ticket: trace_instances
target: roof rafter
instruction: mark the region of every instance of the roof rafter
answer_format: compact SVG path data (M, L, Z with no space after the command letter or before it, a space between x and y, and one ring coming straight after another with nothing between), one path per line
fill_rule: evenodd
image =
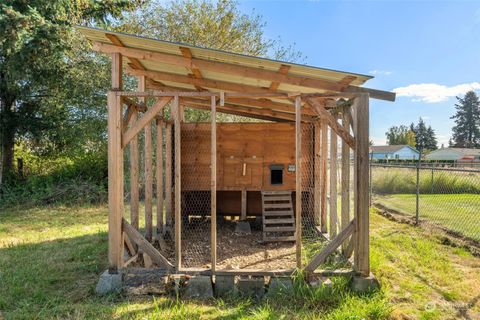
M182 56L133 48L121 47L99 42L95 42L93 46L94 50L105 53L110 53L117 52L128 57L132 57L142 60L148 60L190 68L195 67L199 69L214 72L230 74L238 76L288 84L330 91L340 92L344 91L351 92L369 93L372 98L391 101L395 101L395 93L350 85L345 85L335 82L327 80L296 75L288 74L284 75L274 71L222 62L193 58L189 59Z

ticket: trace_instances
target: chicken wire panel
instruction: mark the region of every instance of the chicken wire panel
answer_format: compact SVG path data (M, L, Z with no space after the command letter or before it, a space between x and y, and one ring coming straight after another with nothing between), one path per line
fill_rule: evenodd
M211 226L211 124L206 122L204 123L182 123L181 136L181 242L182 267L186 268L193 267L210 267L211 263L210 247Z
M315 170L317 165L321 165L320 161L315 161L315 142L319 148L316 139L320 139L319 131L320 127L312 124L303 124L301 129L302 145L301 143L302 155L300 172L301 180L301 201L302 215L301 219L302 223L302 244L308 251L311 244L321 241L320 232L320 225L319 221L320 207L319 191L318 193L319 171ZM317 181L317 191L315 184Z

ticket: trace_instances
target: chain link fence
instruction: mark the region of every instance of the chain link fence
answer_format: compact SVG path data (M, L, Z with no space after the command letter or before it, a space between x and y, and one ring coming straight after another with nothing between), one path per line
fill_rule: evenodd
M480 245L480 170L459 168L431 166L427 163L399 164L371 164L371 201L373 205L380 207L422 226L439 228L457 236L468 239Z

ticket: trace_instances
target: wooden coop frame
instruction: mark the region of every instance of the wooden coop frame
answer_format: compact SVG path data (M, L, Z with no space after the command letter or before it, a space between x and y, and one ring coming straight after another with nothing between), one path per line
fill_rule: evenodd
M94 51L112 55L112 87L108 94L108 168L109 216L108 253L109 273L116 273L138 258L141 251L155 264L171 272L216 275L223 274L256 275L290 274L295 270L217 270L217 263L217 112L243 116L276 122L295 123L295 231L296 267L308 273L315 273L328 256L341 247L344 255L350 257L353 253L353 269L349 274L370 275L369 242L369 98L394 101L394 93L359 86L372 77L362 75L298 65L156 40L91 28L79 27L80 31L92 42ZM183 268L181 262L182 232L181 201L181 152L172 152L172 143L180 150L184 106L211 111L211 158L210 183L211 197L210 268L199 269ZM302 152L302 123L310 123L315 127L314 168L315 189L314 216L321 233L327 233L329 223L338 223L340 229L330 228L330 239L327 245L306 264L302 265L302 193L301 186ZM340 195L343 200L337 215L337 187L335 169L327 177L327 126L332 134L340 139L342 149ZM158 177L163 177L163 146L157 143L157 166L152 168L152 121L159 128L166 126L166 180L157 179L155 196L157 206L156 229L153 225L153 172ZM165 225L163 207L174 221L175 258L173 263L151 244ZM145 201L145 234L139 232L139 135L144 132ZM124 217L124 153L128 148L130 161L130 223ZM127 74L138 77L138 92L123 91L122 80L125 62ZM353 217L350 217L350 155L352 150L354 155L353 178ZM163 110L168 104L172 113L169 119L164 117ZM163 130L156 130L156 141L163 141ZM330 145L332 152L338 150L336 137ZM151 107L147 105L146 98L157 100ZM327 179L335 180L327 191ZM330 202L330 220L327 216L327 202ZM130 257L124 258L125 249L130 253ZM336 168L336 161L332 161L331 168ZM242 217L244 209L242 192Z

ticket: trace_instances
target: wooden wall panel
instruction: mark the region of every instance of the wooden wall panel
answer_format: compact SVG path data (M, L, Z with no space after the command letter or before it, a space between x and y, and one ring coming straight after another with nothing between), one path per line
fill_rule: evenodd
M245 189L250 191L269 190L295 190L295 172L288 172L288 164L295 165L295 125L288 123L217 123L217 190L240 190ZM210 185L210 123L183 123L182 128L182 190L210 190ZM303 136L302 143L303 164L305 168L313 165L313 138L313 125L303 124L302 132ZM284 183L280 185L270 185L270 168L271 164L284 164ZM313 186L311 175L305 175L303 186Z

